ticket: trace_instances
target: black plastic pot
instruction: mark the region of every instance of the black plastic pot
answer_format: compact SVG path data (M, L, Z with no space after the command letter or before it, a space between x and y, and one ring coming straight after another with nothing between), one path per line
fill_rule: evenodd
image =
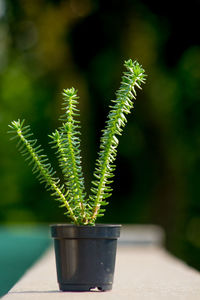
M112 289L114 271L115 267L115 259L116 255L117 239L120 235L120 225L110 225L98 224L94 226L79 226L67 224L60 224L56 225L51 225L51 233L54 240L55 251L57 271L57 276L60 290L65 291L87 291L96 288L103 291L110 290Z

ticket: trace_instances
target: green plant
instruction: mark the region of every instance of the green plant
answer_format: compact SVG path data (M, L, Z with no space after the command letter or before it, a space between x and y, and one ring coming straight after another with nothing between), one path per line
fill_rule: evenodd
M96 163L94 174L95 179L92 182L91 195L87 198L84 186L84 181L81 164L79 131L80 127L80 123L77 119L79 112L77 108L78 100L77 92L74 88L68 89L63 91L64 100L63 105L64 114L59 118L62 123L60 128L50 135L52 147L56 149L60 167L63 173L65 181L65 185L60 184L60 180L57 176L43 150L34 138L29 125L25 126L23 120L14 121L8 126L12 129L9 132L16 134L10 139L18 138L18 142L17 146L22 155L29 161L29 165L33 165L33 171L37 176L40 182L45 184L46 189L51 191L51 195L55 197L61 203L60 207L66 207L67 211L65 213L71 220L74 223L78 225L94 225L97 217L103 216L105 209L101 207L108 204L107 198L111 196L112 188L110 187L115 168L114 162L116 158L117 152L118 140L117 136L121 135L127 120L125 115L130 113L133 106L136 95L135 87L141 88L141 84L145 82L145 77L144 70L137 62L130 59L124 63L126 70L123 74L120 88L116 93L116 99L112 100L113 104L110 110L106 124L100 143L100 149Z

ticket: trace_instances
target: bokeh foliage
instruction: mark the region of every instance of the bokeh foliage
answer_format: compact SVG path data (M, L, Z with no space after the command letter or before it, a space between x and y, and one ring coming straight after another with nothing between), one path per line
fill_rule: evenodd
M200 206L199 201L200 159L200 50L198 29L198 13L200 6L196 1L192 1L192 5L181 4L181 8L170 1L154 5L154 1L125 0L121 1L79 0L54 1L36 0L32 1L20 0L0 0L0 134L1 138L0 151L0 186L1 190L0 219L2 223L29 222L61 222L66 219L56 204L39 184L16 150L14 143L8 142L7 125L12 119L26 118L56 168L57 164L54 154L48 145L48 134L58 125L57 120L60 114L61 94L62 89L73 86L79 90L82 128L82 148L84 172L88 189L99 143L100 131L104 126L110 99L114 98L114 91L118 88L122 69L122 62L129 57L138 60L144 67L148 76L147 83L142 93L139 94L133 115L129 117L128 125L120 141L113 195L103 221L122 223L153 223L163 225L167 234L167 245L170 250L196 267L200 268L199 254L200 248Z

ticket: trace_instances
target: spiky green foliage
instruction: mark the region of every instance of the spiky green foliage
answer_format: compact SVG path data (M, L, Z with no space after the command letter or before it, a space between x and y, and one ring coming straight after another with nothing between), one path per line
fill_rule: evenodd
M69 198L75 209L78 221L82 223L87 224L87 212L86 208L84 180L83 176L81 163L79 130L80 128L80 121L76 119L79 115L79 111L77 108L78 100L77 91L73 88L63 91L64 100L63 105L64 114L59 118L63 123L59 130L57 130L50 136L54 145L53 147L58 149L57 152L59 163L65 178L67 189L69 192Z
M141 88L141 84L144 83L145 79L144 69L136 61L132 63L132 60L128 60L124 64L127 70L122 77L121 85L119 89L116 93L116 100L112 100L113 104L112 106L106 122L106 126L103 131L103 135L101 139L99 156L96 162L96 166L94 174L95 179L92 183L90 202L92 207L92 214L91 221L96 219L98 217L102 216L105 209L100 208L104 205L106 205L109 203L105 200L111 196L112 188L109 186L112 182L111 178L114 176L114 172L115 168L114 162L116 158L117 152L117 147L119 143L117 136L122 134L123 128L127 122L126 116L125 115L130 113L136 98L136 94L135 87Z
M25 160L29 161L29 165L33 165L32 172L38 176L36 176L41 183L45 183L45 189L52 191L51 195L56 197L54 198L61 202L63 207L64 205L67 209L67 213L74 223L77 223L77 218L74 212L74 208L72 204L67 199L67 193L65 190L64 185L59 185L60 179L54 176L56 173L49 162L48 157L44 154L42 154L43 150L39 144L36 147L37 141L36 139L30 139L33 135L30 130L30 125L24 126L24 121L17 120L19 121L14 121L8 126L12 129L8 132L16 134L10 139L16 139L17 137L18 141L17 146L23 157L25 157Z
M56 172L54 171L45 154L42 154L43 150L40 145L36 146L38 140L30 138L32 134L29 126L24 126L24 121L13 121L10 126L11 132L15 134L14 138L19 138L18 147L25 159L30 161L29 164L33 164L33 173L37 173L37 177L41 183L45 183L45 187L52 192L52 195L61 202L61 206L65 206L67 210L66 214L71 218L72 222L78 225L93 225L98 217L102 216L105 210L101 206L108 205L107 198L111 196L112 189L111 185L114 174L115 167L114 163L117 154L118 136L122 134L123 128L127 122L126 115L130 113L133 106L136 95L135 86L141 89L141 85L145 80L144 69L135 61L129 60L124 63L127 71L123 73L121 85L119 89L116 93L116 98L113 102L100 143L100 149L94 173L95 179L92 181L91 194L87 199L85 191L83 174L81 165L80 142L80 121L76 119L79 115L79 111L77 107L78 101L77 91L73 88L64 90L63 94L64 98L63 107L64 113L60 118L62 125L55 132L50 135L52 147L56 149L56 153L59 161L59 165L64 175L65 185L61 185L59 179L55 176Z

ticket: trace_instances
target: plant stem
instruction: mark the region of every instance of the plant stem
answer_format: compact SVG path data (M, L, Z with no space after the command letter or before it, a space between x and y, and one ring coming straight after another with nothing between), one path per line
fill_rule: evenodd
M69 213L70 217L74 223L77 223L77 219L72 210L67 200L59 187L51 176L49 176L49 173L47 168L45 168L41 162L37 153L36 154L33 148L28 141L24 136L21 129L19 127L17 130L17 133L20 139L25 146L30 156L33 160L37 166L40 173L43 177L45 179L46 183L50 188L52 190L54 190L59 197L60 198L67 209Z
M91 183L96 187L92 187L91 191L95 194L89 197L92 202L92 214L90 220L91 223L94 223L97 217L103 215L102 212L105 211L101 209L101 205L105 205L108 203L104 199L110 196L112 189L107 185L113 181L107 180L115 175L112 174L115 168L113 164L114 160L116 159L118 142L116 135L120 135L127 121L125 115L130 113L130 112L133 107L133 103L136 95L135 86L141 89L140 84L144 83L145 79L144 70L136 61L129 60L124 63L128 71L129 72L124 72L120 88L116 94L117 98L112 102L116 103L112 106L111 105L111 110L108 116L105 129L103 131L103 135L101 139L99 156L96 162L96 166L95 170L94 175L97 179Z

